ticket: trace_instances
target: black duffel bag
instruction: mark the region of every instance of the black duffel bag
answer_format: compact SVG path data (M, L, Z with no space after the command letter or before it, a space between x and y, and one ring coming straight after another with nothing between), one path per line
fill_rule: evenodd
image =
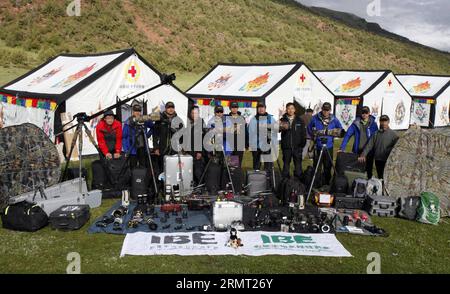
M48 224L48 217L42 208L35 204L23 201L6 207L1 216L3 228L12 230L21 231L33 232L38 230L44 227Z

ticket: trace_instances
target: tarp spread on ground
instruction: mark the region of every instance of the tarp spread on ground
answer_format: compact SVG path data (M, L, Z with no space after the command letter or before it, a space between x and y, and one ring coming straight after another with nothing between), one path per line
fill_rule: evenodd
M58 182L60 175L60 162L58 153L56 147L42 130L34 125L28 123L17 126L13 126L0 129L0 208L3 208L7 203L10 197L23 193L31 191L39 186L46 187L52 186Z
M396 197L419 196L421 192L427 191L432 192L440 198L441 216L450 216L450 129L446 128L434 129L421 129L417 127L411 127L399 140L393 149L388 159L384 173L385 181L385 186L389 194Z
M397 130L406 129L409 127L410 117L411 97L391 71L385 71L313 71L319 78L336 97L335 106L335 114L343 126L345 130L349 127L356 117L362 106L367 106L371 109L371 113L376 119L377 123L382 114L390 116L390 125L392 129Z
M351 255L336 238L334 234L301 234L277 232L268 232L261 231L257 232L239 232L237 236L241 239L243 246L236 248L227 246L230 236L230 232L197 232L175 233L146 233L142 232L127 234L122 247L121 256L130 255L184 255L188 256L197 255L247 255L251 256L274 255L296 255L317 256L340 257L351 257Z
M397 75L399 80L408 91L413 98L413 107L411 115L411 124L416 124L420 126L431 127L440 127L450 125L449 112L450 114L450 76L413 75Z
M296 101L304 108L310 107L316 112L320 110L321 105L325 102L334 103L334 96L320 81L306 65L301 62L297 63L263 64L218 64L188 90L186 94L195 101L200 108L200 114L203 119L208 120L214 115L214 106L223 105L226 112L231 101L237 101L241 112L247 120L256 113L257 102L265 102L268 112L279 119L284 112L286 103Z

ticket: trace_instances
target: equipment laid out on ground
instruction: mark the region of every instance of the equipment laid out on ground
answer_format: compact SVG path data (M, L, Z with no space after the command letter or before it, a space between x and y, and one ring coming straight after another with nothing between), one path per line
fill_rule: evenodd
M43 210L38 206L34 204L26 202L21 202L13 204L6 207L1 216L3 228L12 230L33 232L38 230L44 227L48 224L48 217L44 210Z
M188 195L192 192L193 174L193 157L190 155L165 155L164 158L164 172L165 186L171 186L172 192L174 185L178 186L179 196L184 196Z
M51 213L49 216L49 223L52 228L65 231L76 230L80 229L90 218L90 209L89 205L64 205Z
M397 199L392 197L386 196L381 196L369 196L366 198L367 204L366 210L368 211L370 215L375 215L379 216L392 217L396 216L397 210Z
M73 179L57 184L45 189L40 188L37 191L31 192L16 196L10 199L10 203L15 203L23 201L36 204L42 208L48 216L63 205L77 205L86 204L93 208L99 207L101 204L102 194L100 190L95 190L87 191L87 187L85 179L81 179L82 187L82 193L79 192L79 187L80 179Z
M353 153L349 152L339 152L337 153L336 164L336 169L337 173L341 175L344 174L344 171L352 171L357 172L364 173L366 169L365 163L359 162L358 159L358 154Z
M234 222L238 221L243 222L243 205L234 201L216 201L213 206L212 217L213 221L213 225L217 228L222 228L226 229Z

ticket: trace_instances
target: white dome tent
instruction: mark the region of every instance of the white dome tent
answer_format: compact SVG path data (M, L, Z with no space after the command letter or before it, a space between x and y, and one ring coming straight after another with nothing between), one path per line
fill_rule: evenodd
M408 91L413 99L413 105L411 115L411 124L416 124L423 127L441 127L450 126L449 113L450 115L450 76L426 75L410 75L402 74L400 75L396 75L399 80Z
M41 127L52 139L56 133L61 132L61 114L64 113L69 121L76 113L85 112L90 115L116 103L118 98L131 96L160 83L162 75L154 68L132 48L118 51L98 54L61 54L4 86L0 90L0 109L2 113L4 126L16 125L28 122ZM177 113L186 122L189 100L175 85L169 84L160 87L139 97L139 100L147 101L147 112L150 112L152 108L163 105L168 101L175 102ZM95 154L97 152L85 134L83 140L83 155ZM100 118L91 120L87 125L95 137L94 130Z
M230 101L237 101L241 112L247 120L256 113L256 106L258 102L265 102L268 112L278 120L284 112L286 103L295 101L305 108L312 107L316 113L324 102L334 103L334 96L320 81L306 65L300 62L292 63L258 64L233 64L219 63L187 91L186 95L191 98L199 106L202 118L206 120L213 116L214 105L222 105L227 112Z
M409 128L411 101L411 97L408 92L397 79L391 71L387 70L360 71L354 70L338 70L326 71L318 70L314 72L335 96L335 114L346 131L357 115L362 106L368 106L371 110L372 115L376 118L377 124L380 116L384 114L390 116L390 127L395 130L403 130Z

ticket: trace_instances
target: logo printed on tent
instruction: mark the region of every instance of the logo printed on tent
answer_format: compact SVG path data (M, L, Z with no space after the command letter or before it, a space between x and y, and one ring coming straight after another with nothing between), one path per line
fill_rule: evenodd
M336 92L349 93L354 91L361 87L361 83L362 81L360 77L356 77L358 78L349 81L336 88L334 92Z
M60 72L63 66L59 66L61 67L55 68L46 73L41 76L39 76L33 79L27 86L33 86L38 84L50 78L59 72Z
M92 71L95 68L96 64L96 63L91 64L93 65L88 66L74 74L71 75L57 83L52 86L52 88L61 87L63 88L68 86L79 80L84 77L88 75L88 73Z
M304 82L306 78L303 72L300 77L299 76L299 80L302 82L300 83L304 83Z
M261 89L268 83L270 75L269 72L266 72L266 73L259 76L254 79L249 81L242 86L239 90L239 91L252 92L256 92Z
M414 86L410 89L410 92L412 92L416 94L424 93L431 89L431 85L427 80L426 82L420 83Z
M210 91L214 89L218 89L224 87L232 76L230 73L228 73L226 74L221 76L213 82L208 83L208 90Z
M137 82L140 77L141 72L138 63L134 60L132 60L126 65L125 70L125 77L128 82L133 83Z

